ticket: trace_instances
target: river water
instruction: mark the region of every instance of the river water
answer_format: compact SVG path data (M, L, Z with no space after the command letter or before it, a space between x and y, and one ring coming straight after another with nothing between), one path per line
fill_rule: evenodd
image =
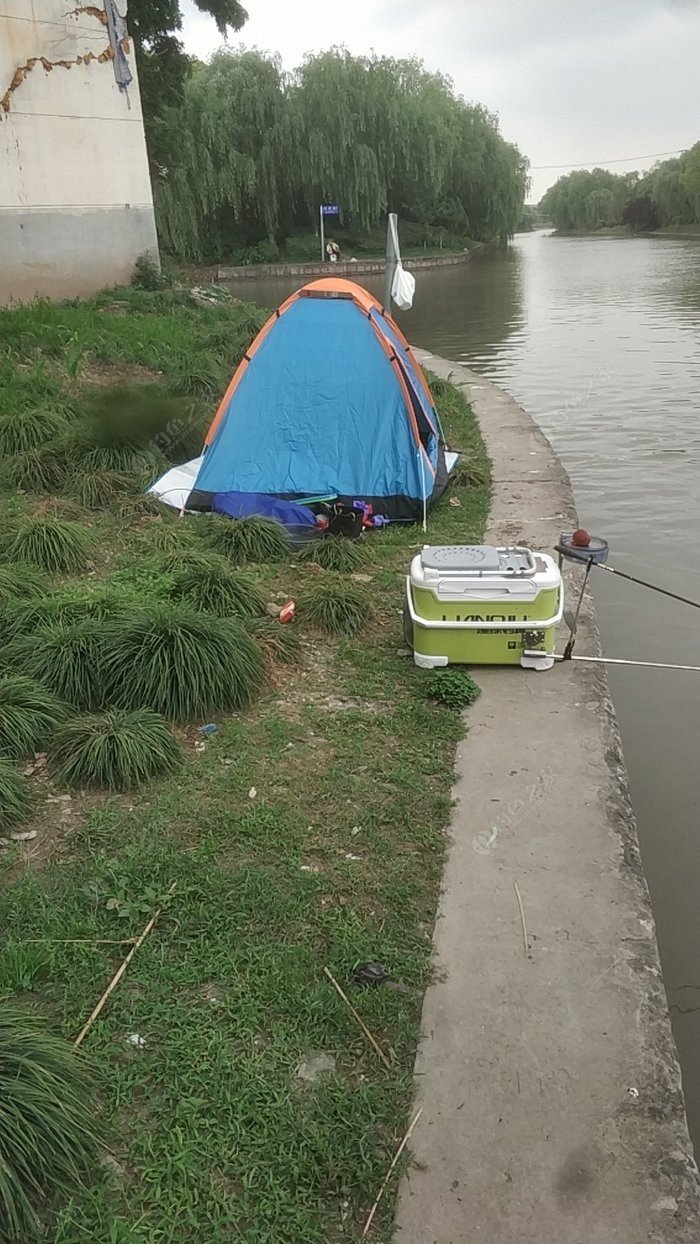
M610 565L700 600L700 242L667 238L556 238L540 232L517 237L510 249L489 253L468 265L420 273L414 310L398 318L411 341L475 369L504 387L534 416L551 440L572 477L581 524L610 540ZM610 666L609 680L619 719L645 869L651 896L675 1037L680 1056L690 1126L697 1152L700 1142L700 674ZM592 576L606 656L700 665L700 617L696 610L595 570ZM278 282L242 282L234 292L274 306L294 285ZM378 294L382 283L364 278Z

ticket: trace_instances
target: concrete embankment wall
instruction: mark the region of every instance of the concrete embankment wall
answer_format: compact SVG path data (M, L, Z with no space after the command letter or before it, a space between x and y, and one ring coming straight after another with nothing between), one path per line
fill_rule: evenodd
M459 752L451 840L435 932L436 974L426 994L416 1070L417 1104L424 1110L411 1140L414 1157L399 1196L397 1244L696 1244L700 1237L700 1187L687 1128L680 1077L616 720L603 667L567 662L546 673L492 668L474 672L483 694L468 713L469 733ZM457 365L419 351L422 363L464 387L475 409L493 463L495 483L488 538L493 543L521 543L550 551L560 532L577 522L570 481L552 448L527 414L504 391ZM592 655L600 652L593 601L585 603L576 651ZM567 577L571 601L579 579L577 570Z
M0 302L32 299L36 294L53 298L89 294L102 287L130 280L137 256L147 251L157 256L158 248L133 45L123 34L113 40L103 5L70 5L61 0L4 0L0 14ZM119 0L119 12L126 12L126 0Z
M279 277L298 276L306 280L316 276L355 276L384 273L386 266L385 259L366 260L352 262L326 263L299 263L259 264L235 266L220 266L217 271L217 280L222 281L267 279ZM468 263L487 247L481 243L460 253L431 257L409 257L404 260L404 266L410 271L454 266Z

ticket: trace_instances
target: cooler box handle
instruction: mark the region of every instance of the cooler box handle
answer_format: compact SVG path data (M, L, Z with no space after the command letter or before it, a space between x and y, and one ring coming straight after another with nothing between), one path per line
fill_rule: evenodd
M464 593L468 593L467 599L476 595L483 595L490 599L535 600L540 589L536 583L526 580L514 580L512 585L495 585L485 580L460 580L453 580L440 580L437 585L437 596L441 599L454 601L464 599Z
M427 619L416 613L412 597L410 574L406 579L407 602L411 621L426 629L435 629L439 630L452 629L460 630L469 629L504 631L522 631L545 630L558 624L563 616L563 594L561 588L558 588L557 605L557 613L551 617L544 619L532 619L521 622L513 622L501 620L492 622L478 620L470 621L463 621Z

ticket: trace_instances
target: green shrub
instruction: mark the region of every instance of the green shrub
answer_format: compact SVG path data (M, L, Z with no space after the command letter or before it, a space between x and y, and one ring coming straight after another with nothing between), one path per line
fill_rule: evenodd
M101 714L79 718L65 724L55 737L51 749L52 760L61 781L70 787L103 787L113 790L124 790L140 786L154 776L172 771L182 760L181 748L166 721L150 709L141 708L130 711L109 710Z
M294 666L300 664L302 653L302 645L298 631L294 624L282 624L275 619L266 616L246 619L245 626L270 663Z
M279 562L290 557L291 545L284 528L279 523L265 518L251 517L232 519L222 516L212 515L201 521L201 533L208 546L226 557L235 564Z
M66 425L63 416L47 409L38 408L16 411L11 413L0 415L0 455L7 456L20 455L37 448L56 438Z
M31 806L31 797L26 781L7 759L0 757L0 833L12 829L28 816ZM5 1102L0 1112L0 1135L1 1133L2 1119ZM0 1164L0 1190L2 1187L2 1168ZM0 1155L2 1155L2 1147L0 1143Z
M41 1029L38 1018L5 1003L0 1010L0 1139L0 1236L10 1244L25 1244L43 1234L36 1210L43 1214L46 1191L68 1195L79 1186L97 1152L97 1139L91 1095L91 1077L82 1056L64 1040Z
M106 626L103 632L107 674L113 701L124 708L148 707L172 720L185 721L230 708L245 708L262 685L264 674L263 661L257 646L237 620L199 613L183 602L152 603L132 616Z
M0 675L0 753L15 758L31 754L41 746L65 717L65 708L51 693L30 678L23 675L9 673Z
M41 597L47 592L49 586L47 578L43 571L37 566L9 564L0 564L0 608ZM5 639L4 631L0 638Z
M242 617L261 615L265 610L265 598L256 586L247 576L232 568L225 558L210 554L210 560L198 564L191 559L184 559L180 570L174 572L172 594L173 598L187 601L199 610L210 612L222 617L234 615Z
M159 290L165 287L168 283L167 277L164 276L156 259L152 254L146 252L139 255L135 262L131 282L134 287L142 290L151 291Z
M466 671L455 668L445 668L432 670L423 681L423 687L427 696L451 708L460 710L472 704L481 694L481 690Z
M92 532L79 524L50 517L42 518L25 518L8 548L7 556L12 559L32 562L51 572L75 572L84 568L87 562L87 553L93 538Z
M367 549L362 539L354 540L337 536L326 536L321 539L313 541L303 547L298 554L301 561L314 563L326 570L337 572L352 572L367 564L369 559Z
M329 634L336 635L349 635L354 634L371 619L372 612L370 600L366 593L354 585L328 575L312 587L299 601L299 616L307 619Z
M106 623L94 617L78 621L56 621L42 626L33 633L18 636L7 645L3 653L6 664L30 676L48 688L61 700L78 708L93 710L100 708L105 701L104 638Z

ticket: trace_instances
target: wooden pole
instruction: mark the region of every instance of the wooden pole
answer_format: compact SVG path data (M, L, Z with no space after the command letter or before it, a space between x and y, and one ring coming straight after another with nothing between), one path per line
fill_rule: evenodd
M76 1047L82 1044L90 1029L102 1010L108 998L123 976L132 958L154 926L162 910L162 906L155 911L142 932L135 941L133 945L96 1005L74 1042ZM177 883L173 883L168 892L169 898L175 890Z

